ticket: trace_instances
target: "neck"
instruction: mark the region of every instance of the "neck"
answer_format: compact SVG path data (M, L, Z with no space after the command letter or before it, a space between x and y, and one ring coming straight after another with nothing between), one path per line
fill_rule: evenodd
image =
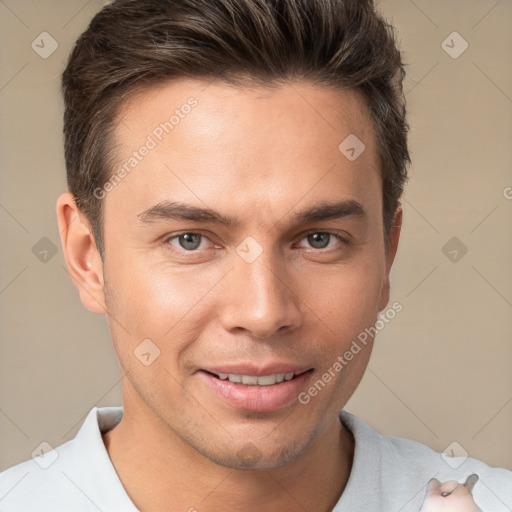
M114 466L131 500L141 512L156 512L168 510L171 503L173 510L210 512L226 509L233 511L254 512L263 510L331 512L344 490L351 470L354 448L353 436L336 417L328 428L322 433L302 456L289 465L275 469L245 470L232 469L218 465L205 457L179 438L154 416L148 421L137 421L133 411L125 406L123 418L116 428L102 435L105 445Z

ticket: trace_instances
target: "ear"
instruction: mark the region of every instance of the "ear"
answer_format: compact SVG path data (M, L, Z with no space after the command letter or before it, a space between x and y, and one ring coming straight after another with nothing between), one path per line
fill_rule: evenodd
M389 235L389 244L386 248L385 255L386 263L385 276L385 280L382 287L379 307L379 311L382 311L387 305L389 301L390 291L390 280L389 276L394 259L397 251L400 235L402 223L402 208L400 204L395 212L393 223Z
M438 479L434 478L433 478L428 482L426 490L426 496L436 495L440 495L441 483Z
M90 224L83 213L79 210L73 196L69 191L60 195L57 201L56 210L62 246L68 270L71 277L78 290L82 304L90 311L101 314L106 314L103 272L103 263L96 247L94 236Z
M476 474L472 474L467 477L467 478L464 484L464 487L471 493L473 489L479 478L480 477Z

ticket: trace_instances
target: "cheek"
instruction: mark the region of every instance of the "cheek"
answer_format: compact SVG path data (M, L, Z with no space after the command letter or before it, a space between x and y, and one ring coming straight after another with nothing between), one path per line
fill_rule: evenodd
M142 341L148 339L158 348L159 356L153 366L158 367L163 365L172 373L181 372L182 354L188 351L195 346L194 342L200 339L205 328L219 313L214 298L218 293L219 284L226 270L221 268L200 270L192 266L179 268L159 264L154 265L133 260L108 266L109 293L112 297L111 314L115 319L110 322L113 337L119 357L125 369L133 368L140 371L140 364L133 356Z
M320 401L324 401L325 407L335 401L335 407L342 405L348 400L360 382L368 363L373 345L372 329L378 317L378 306L384 271L378 260L369 260L349 268L339 269L339 271L316 281L315 293L309 295L308 301L312 306L311 321L318 333L319 367L318 377L330 387L331 393L322 394Z
M145 328L149 328L154 332L160 328L160 335L164 335L181 318L185 318L206 293L209 285L209 273L201 273L201 279L198 279L198 271L191 268L174 268L148 264L141 258L141 262L129 261L125 264L118 265L111 271L114 289L113 293L120 312L139 332Z
M384 267L379 261L374 260L366 262L361 262L358 266L343 267L328 274L319 275L312 279L316 286L307 288L307 301L319 323L324 322L330 329L332 334L340 335L339 339L346 341L348 336L354 336L376 321L379 310L380 297L384 278Z

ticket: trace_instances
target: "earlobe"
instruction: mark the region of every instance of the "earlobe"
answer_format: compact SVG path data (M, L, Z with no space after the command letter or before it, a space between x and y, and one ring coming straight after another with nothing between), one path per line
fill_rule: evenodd
M82 304L90 311L101 314L106 314L103 272L103 263L97 249L90 224L85 216L77 207L73 196L69 191L59 196L56 206L56 211L63 251L69 273L79 292Z
M395 212L393 223L389 235L389 245L385 253L386 262L385 277L381 293L381 298L379 306L379 311L381 311L385 308L389 301L390 293L390 272L397 251L400 235L402 223L402 208L400 204Z

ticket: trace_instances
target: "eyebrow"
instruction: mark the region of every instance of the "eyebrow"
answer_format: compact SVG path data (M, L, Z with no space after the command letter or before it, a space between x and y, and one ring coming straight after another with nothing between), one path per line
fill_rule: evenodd
M173 220L183 220L204 223L220 224L232 228L236 227L240 224L234 217L230 216L224 215L210 208L203 208L179 202L169 201L163 201L138 214L138 217L142 223L148 224L159 221ZM343 200L338 202L321 202L294 213L293 217L297 223L304 223L345 218L351 218L368 219L368 214L365 208L358 202L354 200Z

